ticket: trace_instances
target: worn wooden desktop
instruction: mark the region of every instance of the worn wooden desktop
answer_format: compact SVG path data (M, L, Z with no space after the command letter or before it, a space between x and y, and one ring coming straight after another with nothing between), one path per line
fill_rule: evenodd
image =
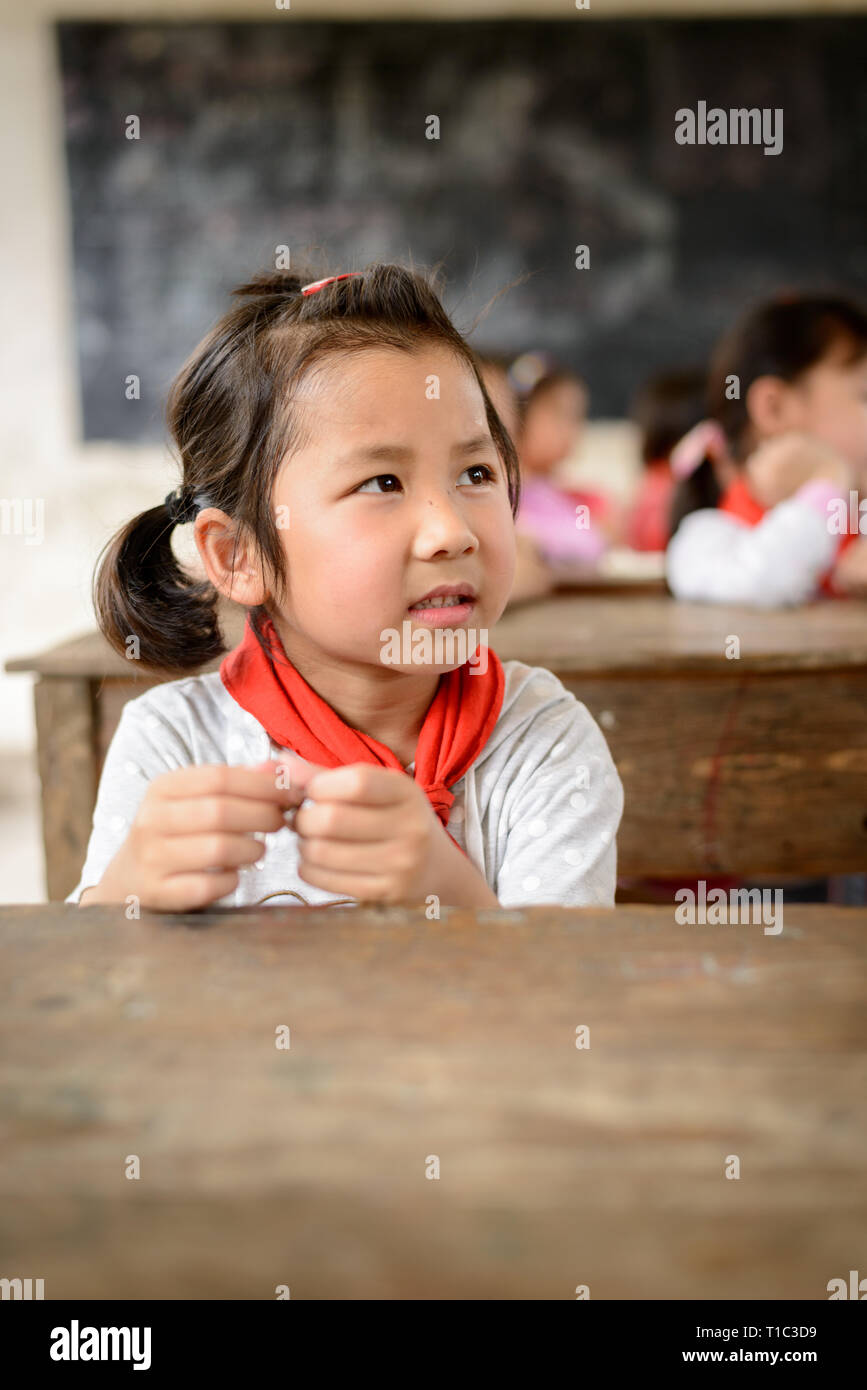
M610 582L595 592L570 592L512 606L488 635L498 655L551 668L600 721L624 783L627 803L618 842L620 875L832 875L867 870L867 602L842 601L777 612L677 602L658 592L632 592ZM62 900L77 883L85 856L100 769L124 702L156 682L110 649L99 633L92 633L34 657L7 662L6 670L37 672L35 692L48 896ZM229 646L239 640L243 613L234 605L223 607L223 631ZM740 641L740 658L726 656L733 637Z
M867 1244L867 1194L863 1174L867 1089L867 910L783 904L783 933L766 936L761 925L678 926L671 909L444 911L441 922L409 910L266 908L126 920L123 907L0 907L0 1038L4 1155L0 1168L0 1274L44 1279L46 1299L271 1299L286 1284L293 1298L574 1298L580 1284L596 1299L827 1299L827 1282L857 1267ZM589 1028L589 1047L575 1048L577 1028ZM289 1028L289 1049L274 1046L280 1027ZM141 1162L139 1179L124 1176L133 1155Z

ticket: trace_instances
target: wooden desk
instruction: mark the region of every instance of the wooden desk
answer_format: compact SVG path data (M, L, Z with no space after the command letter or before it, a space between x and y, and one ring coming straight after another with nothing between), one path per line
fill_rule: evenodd
M621 875L827 875L867 870L867 602L841 601L770 613L735 607L678 603L662 594L562 594L510 608L488 636L498 655L551 668L588 707L603 727L625 787L626 807L618 843ZM35 692L49 898L62 900L76 884L85 857L101 763L125 701L155 683L109 649L100 634L92 633L35 657L8 662L6 670L37 672ZM223 610L224 633L231 646L241 638L242 611L229 604ZM726 642L732 634L740 639L740 659L726 659Z
M624 784L626 805L618 843L620 874L694 876L717 873L758 876L851 873L867 870L867 602L828 602L766 613L738 606L683 603L661 596L594 598L564 595L508 610L490 636L499 656L547 666L587 705L603 729ZM740 658L725 657L729 637L739 638Z
M46 1298L272 1299L284 1283L294 1298L572 1298L583 1283L593 1299L827 1299L827 1282L859 1266L867 1239L867 1191L863 1175L867 1088L867 910L785 905L783 933L767 937L759 925L678 927L670 909L450 911L431 923L419 912L270 908L126 920L120 907L0 907L0 1051L3 1055L5 1154L0 1170L0 1238L5 1276L44 1278ZM123 1176L129 1154L141 1160L140 1180ZM290 1028L290 1049L274 1047L279 1025ZM588 1026L590 1047L576 1049L576 1027ZM733 1154L741 1163L738 1180L723 1176ZM424 1177L433 1155L440 1161L439 1179Z

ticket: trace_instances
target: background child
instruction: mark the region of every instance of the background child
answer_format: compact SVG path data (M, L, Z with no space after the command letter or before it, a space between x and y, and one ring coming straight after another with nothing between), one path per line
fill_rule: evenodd
M709 376L709 403L727 441L730 455L704 459L675 496L674 513L679 523L667 551L667 578L673 594L684 599L739 602L766 607L804 602L823 588L833 593L867 592L867 539L834 533L828 506L841 498L848 508L849 491L867 483L867 314L846 299L815 295L782 296L747 313L715 351Z
M649 379L636 396L631 413L641 432L641 451L644 471L637 493L626 517L624 540L630 548L640 551L664 551L670 538L671 509L675 486L670 461L671 450L706 416L707 377L704 371L692 369L661 373Z
M181 489L128 523L109 544L96 578L95 601L100 628L115 649L127 654L135 637L142 666L176 677L126 704L105 760L82 880L66 901L117 902L170 911L272 900L426 902L478 906L539 902L613 905L622 788L604 739L587 710L549 671L498 658L481 640L503 612L513 580L519 480L516 453L478 373L472 353L423 277L394 264L310 282L287 272L266 272L234 291L237 302L194 351L171 390L168 421L184 468ZM190 675L225 652L215 611L218 593L248 610L243 642L211 673ZM207 582L182 570L171 547L172 525L190 521ZM289 784L276 765L292 752ZM453 638L432 652L432 636Z
M519 418L517 441L522 483L521 503L516 520L518 532L534 538L546 563L574 563L578 566L595 567L608 544L601 526L609 508L602 495L564 486L556 480L557 467L576 454L586 420L587 394L585 385L575 373L561 367L545 354L527 352L512 362L508 376L516 392Z
M526 353L511 361L489 355L480 362L500 399L506 401L518 451L521 473L521 501L516 519L517 535L532 546L532 556L518 566L522 597L528 588L546 591L555 585L555 565L572 563L577 567L594 568L608 543L601 527L609 508L601 495L565 487L556 481L556 468L577 451L586 415L587 390L579 377L543 353Z
M555 586L555 574L545 559L540 542L528 531L516 530L516 570L509 602L537 599L551 592ZM493 354L483 354L476 357L478 369L493 404L508 434L513 441L517 438L520 427L518 400L509 376L510 359Z

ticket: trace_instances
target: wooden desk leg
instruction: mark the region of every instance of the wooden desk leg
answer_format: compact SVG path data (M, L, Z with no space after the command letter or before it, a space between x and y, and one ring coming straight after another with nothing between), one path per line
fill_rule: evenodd
M42 792L42 818L48 900L61 902L77 884L85 858L96 797L95 734L95 712L91 681L87 678L41 677L34 687L38 761Z

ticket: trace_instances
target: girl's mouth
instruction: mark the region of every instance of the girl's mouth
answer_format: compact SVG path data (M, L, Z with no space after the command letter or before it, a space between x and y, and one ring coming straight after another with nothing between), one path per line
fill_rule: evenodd
M461 596L451 596L429 600L422 606L411 607L407 610L415 621L436 627L454 626L467 620L472 614L476 605L475 600Z

